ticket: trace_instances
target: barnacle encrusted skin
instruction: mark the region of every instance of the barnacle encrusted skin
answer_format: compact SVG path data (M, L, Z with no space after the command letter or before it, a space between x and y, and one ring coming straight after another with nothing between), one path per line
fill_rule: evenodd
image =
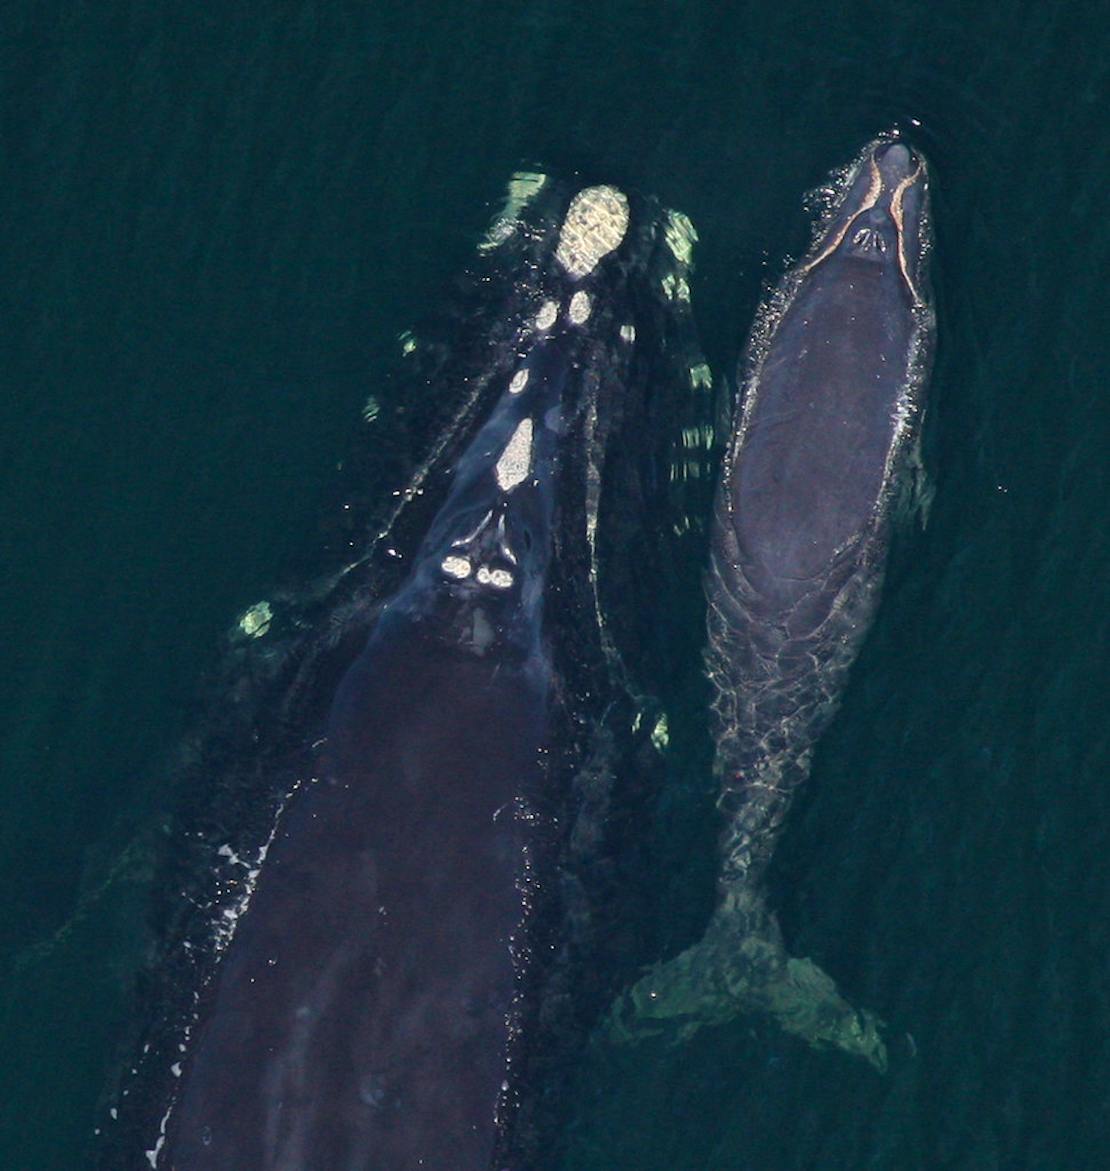
M565 216L555 254L558 261L572 278L580 278L590 273L602 259L620 245L628 228L629 216L629 203L624 193L611 186L594 186L578 192L572 201Z

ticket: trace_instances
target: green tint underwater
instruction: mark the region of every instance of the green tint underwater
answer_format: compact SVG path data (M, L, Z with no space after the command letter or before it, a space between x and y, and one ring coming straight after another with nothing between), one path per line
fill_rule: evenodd
M914 1039L887 1077L793 1042L755 1020L701 1033L688 1047L595 1052L580 1078L566 1171L690 1171L1090 1169L1110 1167L1110 723L1107 712L1110 404L1106 385L1109 149L1106 8L1092 3L617 3L182 3L11 1L0 16L3 425L0 429L0 785L0 1030L0 1167L31 1171L81 1167L142 954L152 834L171 805L169 762L221 633L319 544L323 506L368 395L389 404L395 337L439 301L467 260L510 171L528 163L638 187L689 214L700 234L693 294L705 349L716 372L730 374L763 288L808 241L803 195L879 131L899 126L932 164L939 345L925 448L937 488L928 528L899 543L880 615L774 861L771 891L792 951L813 956L850 996ZM699 936L713 898L713 809L702 713L694 701L671 712L672 779L660 815L661 948L672 954Z

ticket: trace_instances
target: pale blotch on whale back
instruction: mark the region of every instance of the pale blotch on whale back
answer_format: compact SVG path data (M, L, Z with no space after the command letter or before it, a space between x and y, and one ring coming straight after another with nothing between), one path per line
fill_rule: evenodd
M498 589L507 589L513 584L513 577L510 571L498 568L491 570L482 565L477 572L476 579L480 584L493 586Z
M505 201L502 209L494 219L482 240L478 243L478 251L483 252L492 251L514 234L518 225L520 212L526 207L547 182L547 176L537 172L515 172L510 178L507 188Z
M495 472L498 485L504 492L509 492L521 483L527 476L530 470L533 433L533 424L531 418L524 418L517 426L496 465Z
M582 325L590 316L592 305L589 295L583 290L578 290L572 295L568 308L568 318L573 325Z
M449 555L442 561L441 566L442 571L455 579L462 580L469 576L471 569L471 563L467 558L455 555Z
M658 751L662 752L669 744L669 729L666 713L662 713L658 718L650 736L651 742L653 746Z
M527 384L529 377L529 371L525 368L515 372L509 384L509 392L514 395L522 392Z
M711 388L713 383L710 367L705 363L700 363L689 368L689 373L690 383L692 388L696 389L700 387Z
M239 619L238 627L241 634L249 638L258 638L264 636L269 629L273 618L273 609L267 601L262 601L249 608Z
M568 274L574 278L579 278L591 272L602 258L619 246L627 230L629 218L628 199L622 192L612 186L599 186L583 189L572 199L563 223L555 255Z
M691 264L694 247L698 240L698 235L690 219L683 213L668 209L666 227L664 233L665 242L675 259L680 263L687 266Z
M691 298L690 287L685 278L672 272L665 275L661 282L661 288L664 294L672 301L690 302Z
M541 306L535 317L535 325L538 330L548 330L555 322L557 316L558 308L557 303L551 300L547 300Z

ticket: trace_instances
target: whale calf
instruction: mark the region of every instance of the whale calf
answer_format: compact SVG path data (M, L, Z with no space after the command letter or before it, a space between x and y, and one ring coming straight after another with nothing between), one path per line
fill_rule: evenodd
M575 855L607 832L596 823L608 806L598 780L613 769L616 735L603 727L612 712L644 742L650 729L623 688L614 639L604 630L605 588L598 550L611 523L668 492L668 438L651 420L703 379L704 367L683 357L691 229L686 219L608 184L571 188L534 175L517 177L509 205L487 234L476 285L483 308L468 313L458 357L439 361L432 389L461 395L464 403L409 481L367 556L347 567L288 631L238 737L222 742L228 809L250 804L249 831L230 832L208 814L200 860L218 876L165 946L163 982L175 985L142 1043L137 1075L116 1102L121 1120L101 1165L197 1171L470 1171L536 1168L555 1147L530 1096L553 1099L552 1061L535 1056L544 1038L563 1048L576 985L559 956L583 956L589 877L575 896ZM240 626L261 664L280 624L268 605L251 608ZM620 491L607 490L607 453L617 450ZM613 563L614 591L635 570ZM588 798L575 797L578 776L588 777Z
M839 177L808 252L764 303L748 343L740 374L741 400L716 496L707 580L708 644L722 831L717 907L702 941L646 974L617 1005L611 1022L617 1036L632 1039L658 1030L665 1021L680 1021L685 1032L750 1009L769 1013L791 1033L859 1055L882 1070L888 1059L878 1019L844 1001L831 979L810 961L789 956L764 898L763 879L792 796L808 775L814 747L835 712L849 672L878 605L894 520L926 496L918 447L936 328L927 271L931 243L927 164L903 142L886 138L873 141Z

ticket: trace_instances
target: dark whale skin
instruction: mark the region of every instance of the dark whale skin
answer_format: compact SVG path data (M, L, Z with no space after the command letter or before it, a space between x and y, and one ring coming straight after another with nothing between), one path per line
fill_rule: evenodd
M543 341L529 358L529 387L516 399L507 395L459 462L454 489L432 525L410 582L386 606L363 652L342 678L333 703L315 782L297 795L268 849L263 875L219 973L167 1133L168 1167L190 1169L481 1168L492 1160L514 996L513 936L521 925L528 851L528 799L540 789L549 708L550 668L541 643L542 593L548 557L559 405L566 371L555 341ZM446 577L438 566L490 510L498 511L485 528L515 556L512 585L504 591ZM491 468L517 422L538 415L530 479L504 494Z
M813 747L835 712L850 669L878 607L894 520L920 486L919 441L936 324L927 279L930 229L925 162L900 141L877 140L861 154L810 252L789 275L749 346L741 412L726 459L715 512L709 577L709 669L715 685L717 764L722 776L721 806L726 815L723 887L755 886L769 860L792 793L808 774Z
M557 1164L567 1085L590 1028L622 980L591 960L602 952L635 971L612 941L624 906L616 876L631 863L646 776L658 771L655 700L629 684L631 667L608 620L608 599L654 596L641 564L668 564L650 551L670 543L636 524L684 495L665 465L692 459L669 428L677 412L703 414L708 372L694 343L687 282L693 226L651 200L606 187L576 187L515 175L506 211L494 222L447 340L413 343L415 395L403 401L419 445L398 456L390 499L373 508L369 542L328 576L251 608L231 633L218 691L182 767L183 799L160 888L158 949L140 987L131 1056L107 1106L97 1165L107 1171L336 1171L536 1171ZM636 529L639 561L626 557L628 526Z
M756 588L784 604L821 576L832 559L863 529L880 502L899 404L907 383L917 325L914 310L918 287L903 276L899 233L888 204L909 170L889 156L910 157L905 147L896 143L875 163L883 194L871 193L877 177L865 167L826 236L830 245L809 264L791 304L778 325L759 375L754 408L746 418L742 455L736 454L727 501L740 559ZM920 195L916 181L903 191L898 217L918 234ZM873 197L876 205L860 210Z
M169 1166L179 1168L488 1167L515 983L509 943L521 917L517 884L525 838L514 812L521 790L537 783L546 724L546 687L493 658L469 655L404 622L378 635L345 680L333 714L325 772L278 833L250 911L239 928L169 1131Z
M527 889L529 804L541 788L552 673L543 638L543 594L550 557L557 457L568 368L558 333L536 338L520 367L528 376L522 391L507 390L457 463L452 487L417 554L410 579L385 605L365 648L343 676L331 706L314 781L296 796L270 844L259 883L218 974L167 1131L166 1159L178 1171L233 1167L267 1171L487 1167L493 1157L498 1109L514 1017L514 936L521 927ZM522 424L532 428L524 469L498 464ZM469 567L463 579L444 570L453 556ZM504 573L502 586L478 578L493 567Z
M629 1040L658 1031L664 1021L682 1021L685 1034L749 1011L762 1012L811 1045L835 1047L885 1071L889 1057L881 1020L841 998L834 981L810 960L790 956L766 899L764 877L794 794L808 777L815 746L837 710L848 676L878 607L895 520L926 499L919 447L936 326L926 268L932 241L925 161L901 140L876 138L824 193L826 209L807 255L789 270L760 310L740 368L740 400L716 495L705 589L708 606L707 670L711 683L721 826L717 906L702 940L649 973L616 1005L613 1034Z

